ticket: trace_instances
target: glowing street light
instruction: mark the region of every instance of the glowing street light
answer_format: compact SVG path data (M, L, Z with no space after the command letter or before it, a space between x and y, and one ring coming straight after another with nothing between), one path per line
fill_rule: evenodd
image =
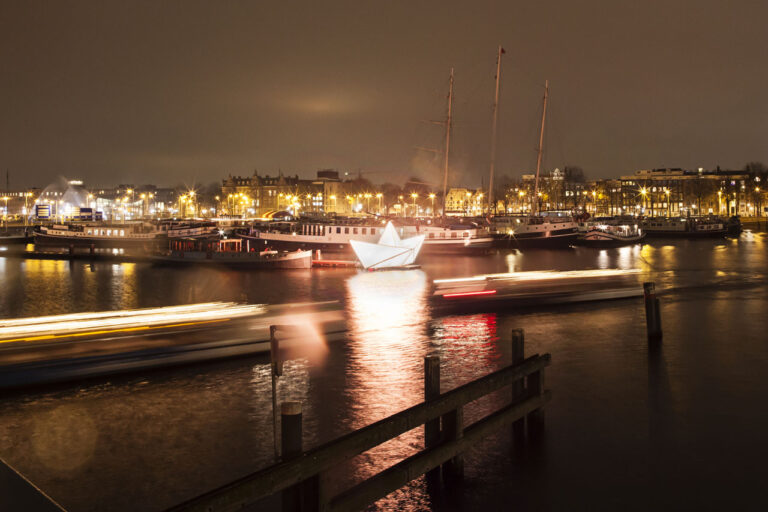
M3 218L5 222L6 232L8 228L8 220L7 216L8 204L9 197L7 196L3 196L2 199L4 200L5 204L5 208Z

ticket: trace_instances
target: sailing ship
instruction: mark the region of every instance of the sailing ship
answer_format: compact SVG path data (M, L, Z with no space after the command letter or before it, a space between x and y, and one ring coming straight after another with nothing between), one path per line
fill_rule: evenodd
M505 248L527 249L532 248L567 248L575 242L578 236L578 224L569 212L556 211L550 212L539 210L539 183L543 152L544 137L549 89L548 81L545 81L541 124L534 187L534 192L531 197L531 213L527 215L501 216L495 216L491 218L491 225L496 247ZM491 162L490 191L489 195L492 201L493 174L495 155L492 155ZM492 146L495 152L495 129L496 115L494 111L494 142ZM498 92L499 67L497 64L497 98ZM499 51L499 60L503 52Z

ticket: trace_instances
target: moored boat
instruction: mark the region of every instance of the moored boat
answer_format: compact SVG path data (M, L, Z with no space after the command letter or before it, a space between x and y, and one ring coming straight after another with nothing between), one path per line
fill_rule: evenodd
M514 248L523 250L530 248L566 248L575 242L578 236L578 225L569 214L561 212L543 212L539 215L499 216L491 220L495 245L500 248Z
M91 246L101 248L142 248L150 250L157 246L159 232L154 226L137 223L137 224L112 225L102 224L73 224L45 226L41 226L34 233L34 245L41 245L65 247L70 246Z
M33 236L26 233L21 234L5 235L0 235L0 246L7 245L20 245L30 243L33 241Z
M280 250L319 250L324 253L353 255L350 239L376 244L386 228L380 223L341 220L333 222L280 222L263 225L252 229L246 234L237 235L258 249L269 247ZM444 226L421 223L395 226L398 236L405 238L421 235L425 237L421 253L427 255L484 253L493 247L493 239L487 231L473 224L456 224Z
M728 228L723 220L718 217L710 216L705 217L656 217L648 218L642 221L641 226L649 238L654 237L702 238L716 238L725 237L728 233Z
M244 244L241 238L214 241L210 240L188 239L171 241L169 250L154 256L152 261L159 264L190 264L213 265L247 269L307 269L311 267L311 260L312 252L299 250L290 252L270 249L258 250L247 242Z
M631 245L642 241L645 236L645 232L636 224L632 224L620 223L613 219L606 219L604 222L596 221L589 224L586 232L579 236L575 243L577 245L596 248L607 248Z
M34 244L41 245L66 247L68 246L106 248L142 248L149 251L159 248L167 247L169 241L184 238L211 238L220 236L215 223L196 222L162 221L158 223L132 223L128 224L86 223L55 224L51 226L40 226L34 233Z

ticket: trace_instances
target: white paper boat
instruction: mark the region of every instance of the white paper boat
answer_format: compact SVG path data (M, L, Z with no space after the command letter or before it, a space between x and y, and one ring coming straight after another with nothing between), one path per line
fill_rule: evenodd
M379 269L412 265L417 257L426 235L419 235L405 239L400 239L392 223L388 222L380 239L377 244L353 240L349 241L358 259L365 269Z

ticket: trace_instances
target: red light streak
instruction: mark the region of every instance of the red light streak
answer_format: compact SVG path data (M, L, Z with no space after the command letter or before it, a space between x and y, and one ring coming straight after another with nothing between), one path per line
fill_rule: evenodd
M442 298L455 298L473 296L478 296L491 295L496 294L497 290L488 290L467 292L453 293L444 294Z

